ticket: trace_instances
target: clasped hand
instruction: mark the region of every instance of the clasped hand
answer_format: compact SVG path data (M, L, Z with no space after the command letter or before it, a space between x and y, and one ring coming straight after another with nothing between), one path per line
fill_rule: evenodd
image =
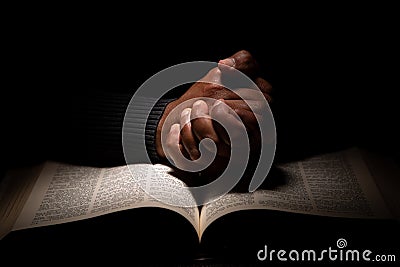
M181 97L167 105L157 129L156 142L157 153L162 158L168 158L177 167L182 170L188 170L190 165L197 164L202 165L200 152L214 151L215 157L209 166L201 171L209 178L216 177L222 173L228 164L231 153L232 144L240 144L244 132L250 140L250 154L257 154L261 140L259 125L257 120L262 120L262 111L265 107L266 100L271 103L272 87L266 80L259 76L259 68L257 63L249 52L242 50L226 59L219 61L218 66L209 71L204 77L190 87ZM223 83L237 73L233 69L237 70L248 76L260 90L253 88L227 88ZM211 140L215 144L210 146L210 142L202 142L207 139ZM201 141L204 145L202 149L200 145ZM160 137L164 134L164 138Z

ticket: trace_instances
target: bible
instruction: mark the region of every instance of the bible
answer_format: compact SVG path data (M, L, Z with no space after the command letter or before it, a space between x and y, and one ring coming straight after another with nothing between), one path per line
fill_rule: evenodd
M148 179L155 194L183 198L191 198L190 189L183 195L175 195L170 194L182 181L170 174L172 169L163 165L137 164L133 173L125 166L105 168L72 165L49 161L42 166L28 170L11 170L3 182L1 194L1 237L9 231L69 222L89 218L123 210L144 207L158 207L172 210L187 219L194 229L200 240L204 232L211 223L228 213L250 209L268 209L318 215L369 218L386 218L394 216L382 197L380 190L357 149L353 149L317 156L301 161L283 164L277 167L282 175L282 182L271 189L259 189L252 193L230 193L201 207L180 207L168 205L149 196L137 183L137 179ZM26 185L20 187L10 186L16 182ZM155 176L154 173L163 174L160 176Z
M189 190L177 193L175 189L184 182L172 175L172 169L164 165L136 164L130 173L128 166L120 166L104 168L74 165L50 161L34 168L13 170L9 171L2 183L0 194L0 228L0 236L3 237L11 231L67 223L91 218L130 209L155 207L169 210L183 217L193 228L200 243L208 227L216 221L230 213L248 210L270 210L324 216L354 218L392 218L398 216L394 208L400 206L397 198L383 199L382 191L387 196L391 195L390 188L378 184L358 148L351 149L314 156L300 161L278 164L276 168L280 177L275 177L273 172L267 180L266 185L252 193L231 192L203 206L182 207L165 204L158 199L165 197L181 198L185 201L196 202ZM154 198L146 193L138 184L139 179L147 179L149 187L161 198Z

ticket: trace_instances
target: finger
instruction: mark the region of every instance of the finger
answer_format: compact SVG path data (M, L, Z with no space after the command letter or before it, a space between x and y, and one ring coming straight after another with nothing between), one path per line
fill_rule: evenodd
M190 119L191 113L191 108L187 108L182 111L180 122L181 130L180 135L181 133L181 142L183 145L190 158L190 159L195 160L199 158L200 157L200 153L198 149L198 142L192 131Z
M201 92L202 96L205 97L217 99L220 98L228 99L235 98L239 97L231 90L225 87L222 83L221 70L217 67L210 70L203 78L196 82L193 88L197 92Z
M227 105L219 105L217 104L213 106L211 110L211 114L212 118L222 122L223 125L232 127L234 129L239 127L243 127L244 123L245 128L251 131L259 131L258 125L258 121L262 119L260 115L254 113L250 110L239 108L234 107L229 99L223 101ZM236 131L231 131L234 132Z
M262 101L263 98L267 100L267 102L271 102L272 99L270 95L267 94L255 89L244 88L240 88L233 91L238 95L240 99L251 100L255 100L265 104L265 101ZM264 108L266 107L262 107L260 108Z
M250 111L244 110L237 110L236 112L243 122L247 130L247 133L249 137L250 143L250 147L254 149L259 149L261 144L261 137L260 126L259 122L262 118L262 117Z
M271 95L272 93L272 87L270 83L264 79L260 77L258 77L254 79L254 81L260 90L264 93Z
M213 83L221 85L221 79L222 73L220 68L216 67L212 69L211 69L204 77L199 80L203 82Z
M221 123L216 120L214 116L212 116L213 120L212 121L214 129L220 139L221 140L223 141L225 145L230 146L231 143L229 135L227 132L227 131Z
M235 89L234 91L241 99L252 100L258 100L262 99L263 95L263 93L256 89L244 88L238 88L240 89Z
M259 91L261 90L246 88L239 88L232 90L225 87L214 84L208 83L202 83L201 88L203 93L203 97L216 99L235 100L239 100L243 99L250 100L259 100L263 98L267 98L267 94ZM195 86L200 86L199 81ZM215 103L208 103L210 106Z
M240 120L237 114L224 103L225 101L221 99L215 103L210 110L211 118L212 116L215 125L219 125L215 128L219 135L223 140L225 144L230 145L234 139L239 139L241 134L245 133L243 124ZM240 128L242 130L240 133Z
M223 70L228 70L230 69L226 67L236 68L235 69L240 71L249 76L252 77L257 74L259 70L259 66L255 59L253 57L249 52L245 50L242 50L237 52L233 55L228 58L219 61L219 67Z
M256 100L226 100L225 102L228 106L234 110L245 110L259 114L261 114L265 105L266 104L262 101Z
M205 93L204 97L209 97L217 99L221 98L226 99L238 99L238 96L234 93L237 89L233 91L227 88L222 85L221 77L220 75L221 71L218 71L218 68L214 68L205 76L198 82L197 81L197 86L201 86L203 88L203 92ZM254 82L261 91L261 92L269 95L264 97L270 102L271 98L270 94L272 93L272 86L264 79L260 77L254 78ZM235 76L238 73L231 73ZM247 89L254 91L255 87L254 89ZM235 80L231 76L231 79ZM250 86L250 84L246 84L246 85Z
M174 162L175 166L181 166L182 164L183 163L179 160L183 158L182 157L184 148L183 147L180 143L180 125L178 124L173 124L171 127L166 139L166 146L165 153L167 158L173 162Z
M229 147L227 147L225 143L220 139L213 126L213 123L209 114L208 107L204 101L200 100L194 103L192 108L191 115L191 123L192 131L199 141L207 138L211 139L217 147L217 154L221 156L228 156L230 151ZM209 151L213 151L213 147L206 147Z
M214 84L205 84L202 89L203 97L211 98L216 99L240 99L240 97L232 90L225 88L227 87L218 86ZM215 103L209 103L209 105L210 105Z
M252 133L259 132L259 121L261 121L261 116L256 114L251 111L242 109L233 109L240 118L248 131L248 132Z
M267 115L263 109L260 113L255 113L251 110L246 109L242 108L237 108L237 106L231 103L235 101L226 100L228 101L224 101L239 117L242 121L246 128L248 133L251 137L253 139L250 143L254 144L258 144L260 139L262 138L266 143L272 143L274 134L271 130L274 130L270 127L265 128L265 125L273 125L267 122L271 117ZM260 132L260 126L262 129L262 125L264 125L264 131L262 137L261 137ZM261 103L264 104L263 100Z

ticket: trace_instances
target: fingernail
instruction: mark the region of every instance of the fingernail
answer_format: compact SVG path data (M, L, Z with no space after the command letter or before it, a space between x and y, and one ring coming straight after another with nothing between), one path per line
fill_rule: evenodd
M232 58L225 58L227 59L220 60L219 63L222 64L232 67L236 66L235 65L235 60Z
M198 100L194 102L193 106L195 106L200 105L202 100Z
M180 125L178 124L173 124L170 129L170 133L178 132L179 134L180 130Z
M204 103L206 103L202 100L198 100L193 104L193 108L198 108Z
M229 114L229 110L227 106L223 100L217 100L212 107L211 110L212 113L216 111L218 112L218 110L221 112L226 112L224 113Z
M213 105L213 107L215 107L222 104L224 102L223 99L218 99L218 101L217 99Z
M206 102L202 100L197 100L193 105L193 107L191 113L191 119L197 118L200 117L204 117L208 115L209 113L209 108Z
M211 112L216 108L219 107L222 103L222 101L218 100L216 100L210 109L210 113Z

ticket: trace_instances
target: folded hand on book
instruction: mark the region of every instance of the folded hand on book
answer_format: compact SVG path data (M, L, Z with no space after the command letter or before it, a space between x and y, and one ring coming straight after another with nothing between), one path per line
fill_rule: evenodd
M272 87L267 81L259 76L258 64L248 51L240 51L228 58L220 61L217 67L211 70L199 81L193 85L179 98L168 105L159 123L156 148L160 157L172 159L175 166L183 170L187 170L186 162L183 158L202 164L199 159L201 154L199 146L201 141L207 138L213 141L217 150L214 160L203 172L204 176L212 179L219 176L225 169L229 161L231 151L232 139L240 140L243 138L242 134L246 133L250 142L250 157L256 157L259 152L261 139L258 120L262 114L261 110L265 108L265 99L270 103ZM254 88L228 88L224 86L225 81L236 79L232 76L237 75L233 69L237 70L248 76L260 90L254 90ZM161 133L163 128L167 133L164 148L161 144ZM166 116L171 116L174 118L166 122ZM226 129L227 125L231 130L228 135ZM245 127L244 131L239 131L240 127ZM210 146L208 150L214 150Z

